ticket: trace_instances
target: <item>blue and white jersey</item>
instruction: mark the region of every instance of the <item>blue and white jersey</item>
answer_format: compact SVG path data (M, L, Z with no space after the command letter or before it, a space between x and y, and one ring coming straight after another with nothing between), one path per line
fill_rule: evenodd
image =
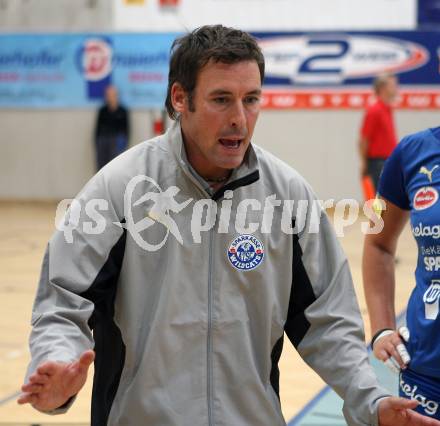
M422 131L404 138L387 161L379 185L379 194L402 209L409 210L412 231L418 246L418 259L415 273L416 285L409 300L407 312L407 324L411 334L408 349L412 359L410 365L411 369L422 374L440 378L440 320L439 309L440 287L440 203L439 199L440 185L440 127Z

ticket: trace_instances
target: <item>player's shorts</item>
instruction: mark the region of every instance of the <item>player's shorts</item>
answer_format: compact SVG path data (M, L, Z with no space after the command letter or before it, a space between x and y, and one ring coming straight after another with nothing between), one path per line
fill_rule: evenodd
M440 420L440 379L425 376L407 369L400 372L399 385L399 396L409 399L413 399L419 402L419 405L414 409L421 414Z

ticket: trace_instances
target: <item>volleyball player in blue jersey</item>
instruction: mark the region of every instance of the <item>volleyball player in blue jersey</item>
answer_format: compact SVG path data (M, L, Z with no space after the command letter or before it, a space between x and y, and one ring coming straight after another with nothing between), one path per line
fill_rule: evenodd
M389 365L400 370L399 392L402 397L418 400L419 404L416 411L440 420L440 315L439 310L440 286L440 127L422 131L404 138L387 161L379 185L378 194L385 202L385 208L382 212L384 227L380 233L366 236L363 260L363 271L365 292L370 318L373 337L372 345L375 356ZM395 279L394 274L394 257L398 238L409 218L418 249L418 257L415 275L415 286L408 302L406 318L408 327L402 332L396 331L394 304Z

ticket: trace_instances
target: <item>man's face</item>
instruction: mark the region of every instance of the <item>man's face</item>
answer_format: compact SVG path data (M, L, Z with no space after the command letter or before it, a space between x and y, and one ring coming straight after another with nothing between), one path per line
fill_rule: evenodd
M396 77L393 76L388 78L386 84L385 84L383 89L385 96L388 101L389 102L393 102L397 96L398 94L398 81Z
M118 104L118 94L117 89L113 86L108 86L105 91L105 96L107 104L111 106L112 107L116 107Z
M237 167L242 163L251 139L260 109L261 86L260 73L256 61L244 61L232 64L227 64L219 62L209 62L199 71L192 99L192 106L188 101L188 97L179 84L175 83L172 90L173 105L176 111L180 113L183 136L189 162L200 175L205 178L224 177L227 171Z

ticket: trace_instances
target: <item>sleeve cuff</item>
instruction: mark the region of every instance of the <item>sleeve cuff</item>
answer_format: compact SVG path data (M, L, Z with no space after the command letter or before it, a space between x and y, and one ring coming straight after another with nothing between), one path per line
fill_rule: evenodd
M68 399L64 404L59 407L49 411L47 411L37 410L45 414L52 415L64 414L68 411L76 399L77 395L74 395Z

